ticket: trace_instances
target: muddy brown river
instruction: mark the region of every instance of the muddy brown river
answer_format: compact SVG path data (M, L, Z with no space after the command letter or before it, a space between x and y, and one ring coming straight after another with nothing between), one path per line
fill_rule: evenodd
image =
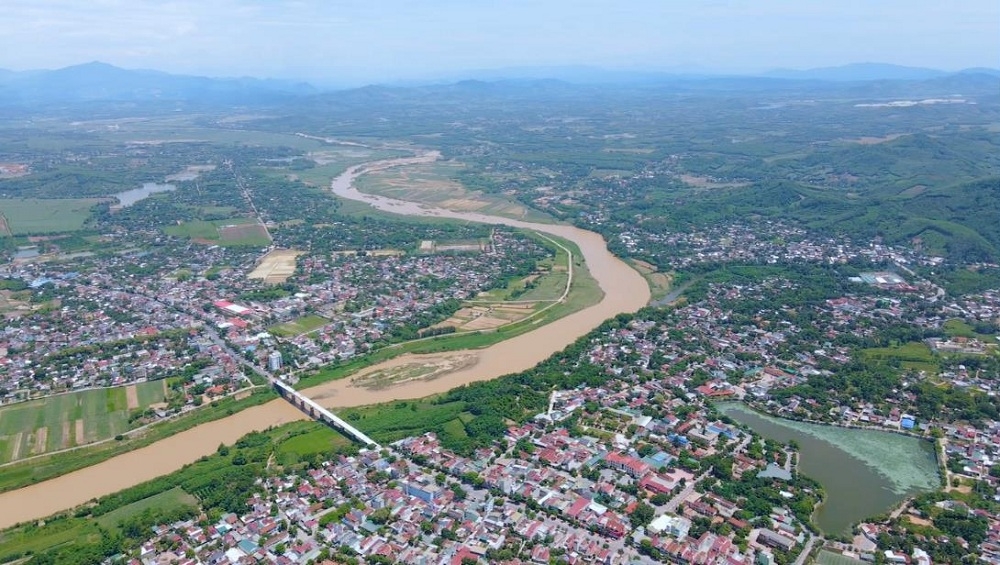
M591 273L605 294L597 304L526 333L486 348L432 355L439 360L442 356L475 357L475 361L456 364L459 368L429 381L416 380L388 388L375 390L353 386L349 378L307 389L303 392L323 405L332 408L357 406L388 401L419 398L446 391L461 384L490 379L530 368L587 333L605 320L622 312L634 312L646 304L650 297L649 287L640 274L608 251L605 241L598 234L570 226L541 224L470 212L459 212L361 193L352 185L355 179L370 171L432 161L438 158L438 153L425 153L415 157L382 161L352 167L335 179L330 187L338 196L364 202L382 210L399 214L457 219L529 229L558 236L574 242L579 248ZM304 418L302 413L285 401L279 399L175 435L144 448L115 457L97 465L21 489L0 494L0 528L43 517L174 471L202 456L213 453L221 442L230 444L246 433ZM375 366L374 370L420 361L421 355L406 355Z

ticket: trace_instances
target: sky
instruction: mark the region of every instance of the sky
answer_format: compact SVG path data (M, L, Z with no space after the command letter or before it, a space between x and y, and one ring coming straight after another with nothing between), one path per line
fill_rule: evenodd
M1000 67L1000 0L595 0L86 0L4 0L0 31L0 68L15 70L57 68L96 60L124 67L213 76L249 76L309 80L320 83L388 82L449 76L472 70L520 67L579 65L626 70L676 70L751 73L778 68L806 69L860 62L879 62L953 70L975 66Z

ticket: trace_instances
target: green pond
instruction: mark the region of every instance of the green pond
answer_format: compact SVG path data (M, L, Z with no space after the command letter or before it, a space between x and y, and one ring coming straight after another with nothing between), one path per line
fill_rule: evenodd
M851 429L792 421L761 414L741 403L730 402L716 405L720 412L751 428L763 437L784 443L794 439L799 446L799 471L822 485L827 494L827 501L815 511L813 522L823 531L830 534L846 533L851 525L867 517L889 511L910 495L939 488L940 478L933 444L928 441L889 432Z

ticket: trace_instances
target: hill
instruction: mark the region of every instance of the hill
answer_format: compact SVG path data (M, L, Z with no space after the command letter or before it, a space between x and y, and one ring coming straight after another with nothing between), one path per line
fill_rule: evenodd
M98 62L92 62L53 70L12 72L0 70L0 105L26 105L124 101L146 102L155 101L188 101L244 103L265 103L316 92L309 84L249 78L214 78L171 74L152 70L129 70Z

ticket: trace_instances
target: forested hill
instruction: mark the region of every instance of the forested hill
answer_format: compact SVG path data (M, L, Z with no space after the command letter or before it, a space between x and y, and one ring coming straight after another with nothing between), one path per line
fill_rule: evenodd
M933 254L946 256L960 262L996 261L1000 254L1000 176L931 189L920 187L888 197L876 193L848 196L843 193L813 188L790 182L761 182L743 188L706 194L699 198L676 201L669 216L677 218L672 227L702 224L755 216L793 220L815 229L870 239L879 236L888 243L916 245Z

